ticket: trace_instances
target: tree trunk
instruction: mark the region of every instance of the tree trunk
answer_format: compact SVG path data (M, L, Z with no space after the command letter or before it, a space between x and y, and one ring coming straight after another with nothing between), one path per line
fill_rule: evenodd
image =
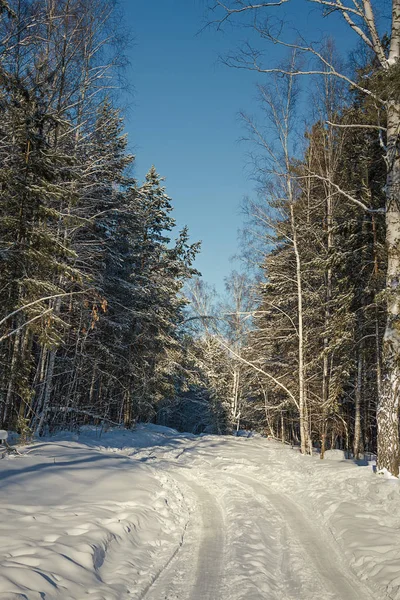
M237 369L234 369L233 376L233 387L232 392L231 411L231 415L232 423L238 422L239 406L239 379L240 375Z
M363 364L363 349L361 343L358 349L357 372L357 377L355 395L355 422L354 431L353 450L353 454L355 459L359 459L361 448L361 415L362 393L362 386Z
M39 423L35 432L35 436L39 436L41 433L45 424L48 408L50 403L51 393L53 385L53 378L56 354L56 350L50 350L49 357L46 375L44 392L40 415Z
M300 442L302 454L306 454L308 450L309 435L308 434L308 423L306 413L305 384L304 363L304 344L303 321L303 300L301 270L301 261L297 241L297 233L293 205L292 203L290 208L292 232L293 236L293 245L296 261L297 298L298 302L298 361L299 397L299 410L300 432Z
M10 426L10 421L11 417L9 415L11 414L13 406L13 398L15 383L16 369L21 349L21 343L22 331L18 330L13 345L9 379L4 409L1 421L2 421L2 425Z
M327 421L326 416L324 411L322 416L321 437L321 442L320 459L323 460L325 455L326 448L327 432Z
M329 375L329 358L330 354L329 349L330 341L328 335L329 334L325 333L323 344L324 344L322 383L322 416L321 439L321 449L320 458L324 459L326 447L327 425L327 417L329 413ZM331 185L328 185L326 196L326 215L327 237L327 243L328 261L333 247L333 206ZM329 262L326 272L325 310L325 332L329 329L331 314L332 290L332 269Z
M398 150L398 135L400 120L400 105L393 102L388 106L387 143L387 163L388 167L387 184L386 229L386 237L388 260L386 284L387 298L387 320L383 343L383 372L381 392L378 402L377 413L378 439L378 457L377 466L379 470L386 469L393 475L398 476L399 472L399 424L398 420L399 410L400 356L400 326L399 315L400 293L400 208L399 204L400 166L400 158Z
M376 377L377 397L379 398L381 391L382 374L381 359L381 335L379 329L379 310L377 304L375 307L375 334L376 356ZM373 237L373 254L374 266L373 273L375 278L378 278L379 274L378 249L377 230L376 224L376 220L373 214L371 218Z

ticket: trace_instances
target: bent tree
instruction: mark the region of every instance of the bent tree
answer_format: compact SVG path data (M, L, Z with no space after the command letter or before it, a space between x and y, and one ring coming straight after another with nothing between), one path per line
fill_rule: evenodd
M345 69L338 69L316 43L304 41L306 36L297 36L295 42L285 36L285 27L277 22L282 5L286 5L286 14L290 15L290 5L298 8L301 0L280 0L254 3L243 0L216 0L211 8L215 18L213 22L220 28L226 21L234 19L247 20L245 24L253 27L263 41L276 44L296 51L303 59L303 67L288 71L264 61L263 52L248 43L235 55L226 58L226 63L233 67L253 70L262 74L286 72L291 75L307 76L320 75L338 78L368 97L379 112L384 113L385 125L366 125L374 128L381 137L381 143L387 169L385 213L387 260L386 283L387 322L382 347L382 384L379 391L377 411L378 441L378 469L385 469L397 476L399 472L400 445L399 440L400 334L400 160L399 146L400 124L399 64L400 50L400 0L393 0L388 5L391 13L384 16L382 2L370 0L304 0L311 7L320 6L324 16L334 18L339 14L352 32L364 45L373 58L374 68L360 80L351 77ZM390 17L390 34L383 37L378 19L378 8L380 20L385 23L384 17ZM340 190L344 199L360 204L350 192ZM369 211L369 206L362 206L364 210ZM364 127L361 124L348 127Z

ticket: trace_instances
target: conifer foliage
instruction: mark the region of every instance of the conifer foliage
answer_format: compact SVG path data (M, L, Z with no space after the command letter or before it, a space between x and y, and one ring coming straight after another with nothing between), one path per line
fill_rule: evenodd
M32 0L0 1L0 363L0 426L40 434L51 428L75 424L94 419L130 425L138 418L153 419L159 400L173 393L180 353L178 330L185 302L181 287L195 272L192 266L199 244L190 244L186 228L173 243L171 237L174 224L171 202L154 167L149 172L142 186L128 175L134 159L128 152L123 120L109 93L122 62L121 39L114 25L113 0L48 0L39 3Z

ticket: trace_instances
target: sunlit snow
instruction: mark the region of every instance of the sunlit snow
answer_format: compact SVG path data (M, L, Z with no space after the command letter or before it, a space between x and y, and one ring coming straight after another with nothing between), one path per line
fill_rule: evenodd
M262 600L369 600L400 599L400 481L377 476L368 461L357 464L338 451L328 452L327 461L301 456L297 450L259 436L246 437L194 436L158 426L138 426L136 431L83 429L79 436L66 433L20 450L24 455L0 460L0 600L74 599L109 600L128 598L138 600Z

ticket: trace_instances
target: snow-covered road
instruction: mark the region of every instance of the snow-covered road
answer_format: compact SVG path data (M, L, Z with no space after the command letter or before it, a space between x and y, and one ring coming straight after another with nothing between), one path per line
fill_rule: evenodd
M144 426L134 432L116 431L103 434L87 429L78 439L66 436L34 446L25 457L0 461L0 599L127 600L370 600L400 599L400 492L398 480L384 480L373 474L371 466L358 466L333 453L334 460L322 461L315 457L303 457L289 447L261 438L195 437L159 427Z

